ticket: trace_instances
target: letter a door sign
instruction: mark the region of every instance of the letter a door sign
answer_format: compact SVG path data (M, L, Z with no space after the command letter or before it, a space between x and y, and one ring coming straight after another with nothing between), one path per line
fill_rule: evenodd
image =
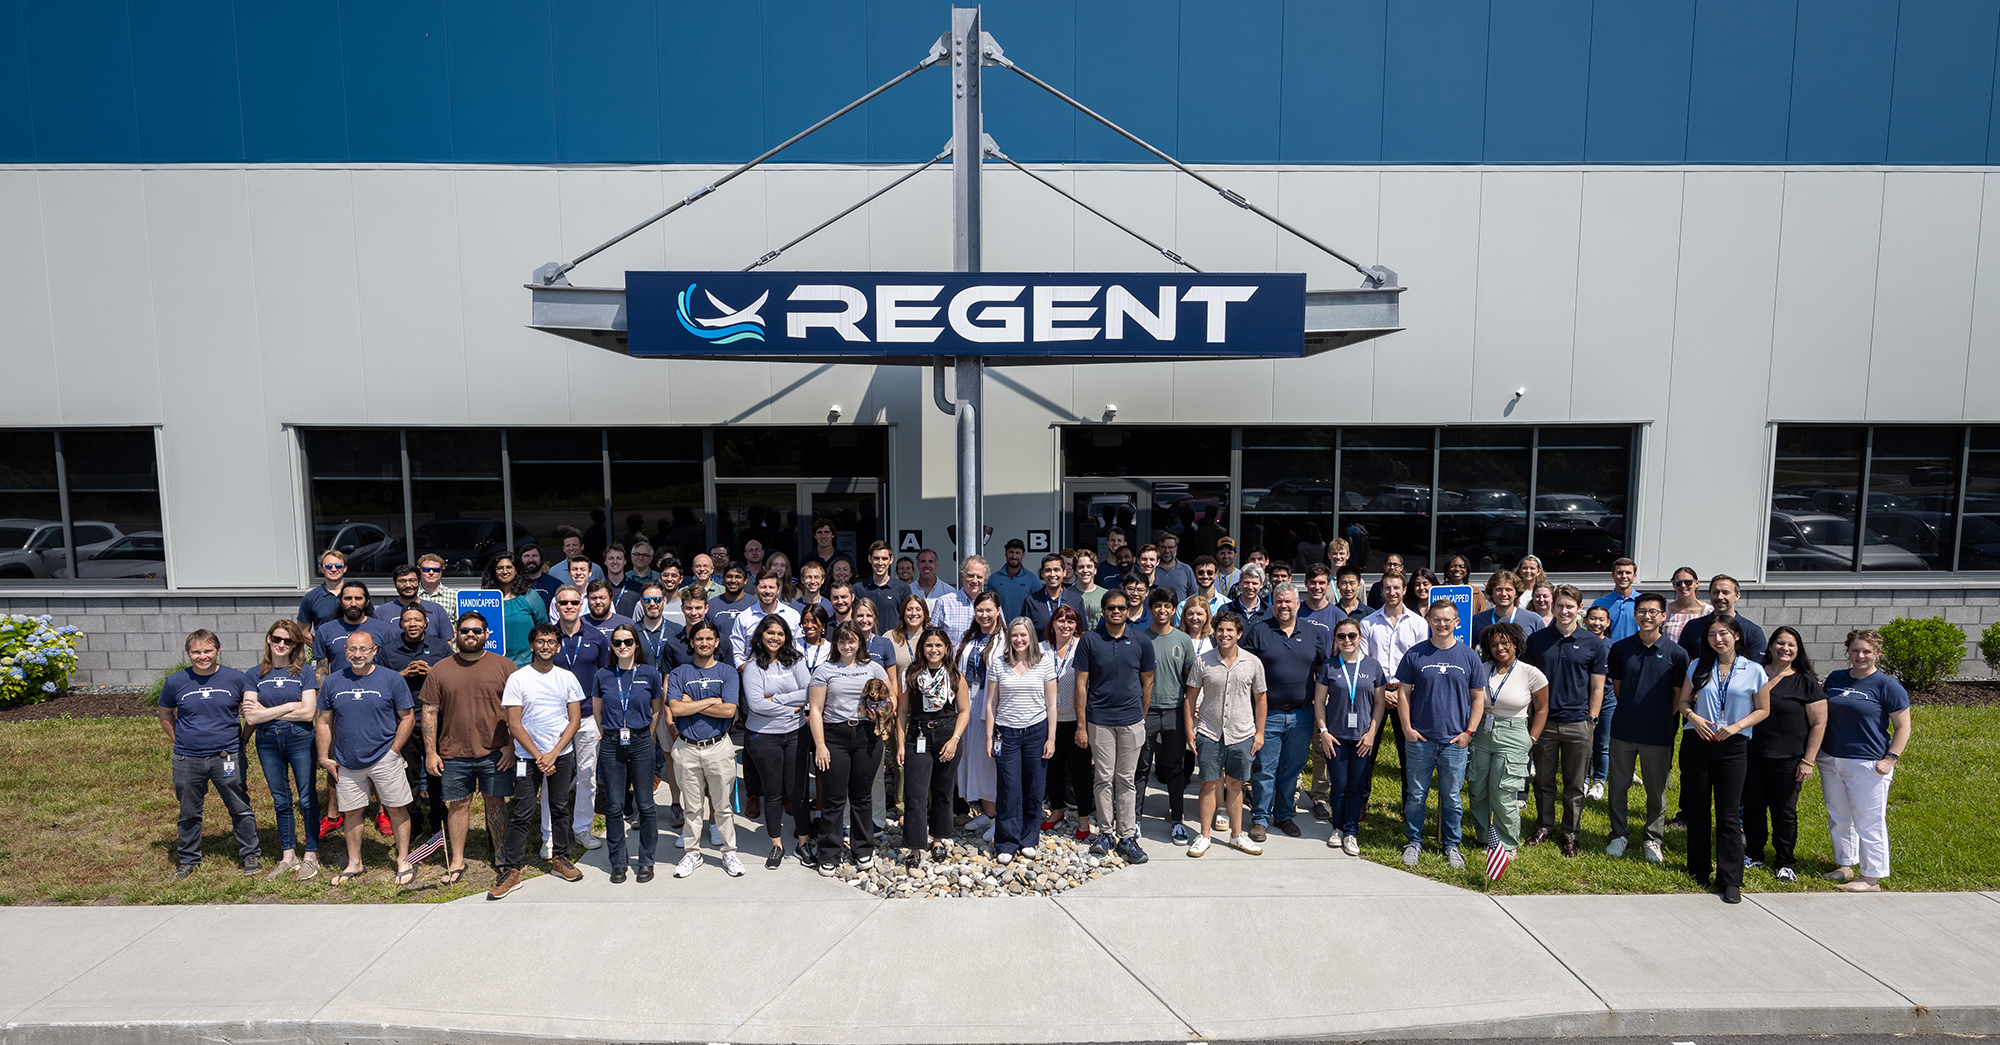
M904 552L913 553L920 551L923 547L921 530L906 530L898 530L897 550L899 554Z

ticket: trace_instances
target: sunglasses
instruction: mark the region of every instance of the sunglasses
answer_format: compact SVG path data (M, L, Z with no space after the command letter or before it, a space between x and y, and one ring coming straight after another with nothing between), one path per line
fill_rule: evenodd
M636 646L636 641L631 639L613 639L609 644L614 648L620 648Z
M663 603L664 597L643 597L639 600L643 603L652 604Z
M419 572L425 574L437 574L442 572L440 567L419 567Z
M320 568L324 571L345 571L348 567L343 563L334 562L323 564Z
M559 606L580 606L581 602L573 599L571 600L557 600L556 605Z
M1697 582L1691 579L1680 579L1672 582L1675 587L1687 587L1694 586Z
M290 646L295 644L294 640L283 636L273 635L267 637L267 642L274 646Z
M485 634L488 629L475 627L460 627L455 630L459 634L465 634L476 635Z

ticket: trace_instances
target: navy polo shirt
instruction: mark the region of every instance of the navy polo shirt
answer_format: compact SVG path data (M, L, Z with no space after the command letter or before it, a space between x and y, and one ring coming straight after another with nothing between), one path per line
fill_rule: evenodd
M1611 737L1627 743L1671 747L1681 725L1675 712L1676 693L1688 670L1690 659L1686 651L1663 635L1650 647L1637 635L1613 643L1608 656L1608 680L1617 685L1618 709L1612 720Z
M1488 687L1488 677L1484 665L1468 644L1459 642L1442 651L1428 639L1410 648L1397 669L1397 681L1413 685L1408 699L1410 725L1427 741L1448 742L1467 730L1470 719L1470 689Z
M247 675L235 669L218 665L216 671L206 676L196 675L191 667L175 673L164 683L158 703L159 707L175 709L174 755L184 757L207 757L234 752L241 746L242 736L239 724L240 707L244 696L257 689Z
M376 660L377 664L399 674L414 661L421 660L433 666L454 654L450 643L444 639L431 637L427 634L414 646L408 644L399 634L397 640L381 647ZM423 687L424 677L412 679L405 676L404 682L410 687L413 697L420 695Z
M1340 608L1337 602L1330 600L1325 607L1315 610L1301 604L1298 614L1301 620L1310 621L1326 628L1327 657L1332 658L1332 628L1340 622L1349 618L1349 614ZM1356 617L1357 622L1361 617Z
M299 606L297 620L305 625L309 631L315 630L322 624L341 617L338 592L327 590L324 585L317 585L303 595Z
M559 635L559 648L554 658L554 664L575 676L587 700L597 695L596 684L598 670L614 662L609 652L608 639L594 628L580 622L576 635Z
M1566 637L1554 626L1537 631L1528 637L1523 660L1542 671L1549 681L1549 722L1588 722L1591 676L1608 674L1609 649L1603 641L1580 626Z
M675 668L666 680L666 698L670 701L680 699L695 701L717 698L728 704L738 703L740 692L740 677L728 662L719 660L704 669L691 662ZM694 742L710 740L727 732L733 720L700 713L674 717L675 724L683 739Z
M439 639L448 639L454 630L444 608L436 602L419 598L416 604L425 611L427 622L425 635ZM388 625L396 635L401 636L401 615L407 607L397 598L377 606L374 612L375 618Z
M339 765L353 770L373 765L390 752L401 712L414 710L414 701L405 680L395 672L377 664L364 676L358 676L346 667L330 675L320 688L320 706L332 713L332 756Z
M1705 644L1706 633L1716 614L1712 613L1693 619L1683 629L1680 635L1679 643L1692 660L1698 659ZM1739 613L1734 619L1743 631L1744 655L1753 661L1761 664L1765 657L1767 645L1766 633L1749 618Z
M1232 599L1223 605L1217 612L1234 612L1244 620L1247 634L1247 629L1270 616L1270 604L1260 598L1258 605L1253 608L1245 607L1239 599Z
M1286 635L1274 620L1266 619L1252 626L1242 639L1241 647L1261 659L1265 669L1269 708L1273 710L1290 710L1312 704L1315 686L1326 663L1326 650L1330 643L1330 634L1320 625L1310 620L1296 619L1291 635Z
M1079 623L1084 619L1085 609L1081 595L1072 590L1063 589L1054 597L1049 596L1046 588L1038 588L1024 599L1023 614L1033 622L1035 633L1038 638L1045 636L1049 622L1058 606L1069 605L1077 614Z
M903 597L911 592L908 584L892 577L887 584L877 585L870 579L858 579L852 585L857 599L864 598L875 604L877 628L886 631L898 627L897 607Z
M652 718L652 702L657 697L663 697L665 690L664 679L659 670L650 665L640 664L630 671L613 668L600 669L596 675L598 698L602 705L600 727L607 732L620 729L632 729L636 734L650 729Z
M1143 720L1145 707L1141 674L1155 671L1156 659L1153 643L1144 632L1128 624L1119 637L1113 638L1102 626L1085 633L1079 643L1073 664L1075 672L1088 673L1086 715L1090 723L1113 727L1128 726Z

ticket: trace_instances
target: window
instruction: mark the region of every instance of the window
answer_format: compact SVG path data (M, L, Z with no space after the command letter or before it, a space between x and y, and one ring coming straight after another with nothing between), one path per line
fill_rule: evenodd
M76 429L72 430L10 430L0 449L0 580L90 580L165 586L165 555L153 429ZM142 538L150 552L145 567L132 560L116 564L105 556L128 538ZM65 489L71 524L66 534L62 521ZM69 557L72 548L82 565L72 571Z
M2000 571L2000 426L1829 426L1785 425L1777 430L1766 571Z

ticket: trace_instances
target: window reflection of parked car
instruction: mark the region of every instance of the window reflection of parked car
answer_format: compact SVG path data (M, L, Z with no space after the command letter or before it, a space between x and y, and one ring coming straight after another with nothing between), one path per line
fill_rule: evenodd
M441 519L418 525L416 546L421 554L437 554L445 560L447 575L460 577L480 574L494 556L505 550L500 541L504 521L497 519ZM350 552L349 574L388 575L396 566L406 563L415 564L400 538L388 537ZM523 524L515 523L515 546L532 539L532 534Z
M1602 528L1607 527L1615 514L1610 507L1594 498L1584 494L1539 494L1535 499L1535 510L1539 520L1547 520L1552 515L1572 521L1583 521Z
M337 522L320 523L315 526L315 547L312 554L316 557L325 550L337 550L351 556L364 547L384 541L388 536L383 528L371 523L344 520Z
M1777 511L1806 512L1815 512L1817 508L1810 497L1802 494L1790 493L1774 493L1772 500L1771 509Z
M1534 551L1548 572L1590 572L1608 569L1610 564L1624 553L1623 545L1616 535L1593 524L1558 518L1540 520L1536 523ZM1488 522L1481 531L1456 544L1454 549L1475 564L1489 562L1497 565L1517 561L1526 549L1527 524L1517 518L1502 518Z
M1818 511L1844 517L1853 518L1858 500L1857 492L1852 489L1825 489L1814 492L1811 496L1811 500ZM1878 491L1870 491L1867 496L1867 510L1871 516L1878 512L1901 511L1914 507L1908 499Z
M1867 525L1890 543L1922 557L1940 559L1943 569L1950 566L1952 516L1946 513L1911 511L1870 514ZM1992 570L2000 567L2000 524L1991 519L1978 516L1965 516L1960 537L1960 569Z
M165 577L164 536L160 531L148 531L125 536L114 542L80 565L77 576L87 579L120 578L124 579L161 578ZM56 577L68 577L69 570L57 570Z
M1284 478L1276 481L1262 493L1256 505L1257 510L1265 512L1324 512L1332 509L1332 486L1330 480L1307 478Z
M1767 549L1767 567L1778 570L1851 571L1854 564L1853 550L1856 533L1855 524L1850 520L1826 513L1773 512L1770 518L1770 532ZM1929 568L1928 563L1916 554L1890 543L1870 528L1863 531L1862 570L1922 571Z
M49 578L68 564L61 523L55 521L24 519L0 519L0 579ZM123 535L115 525L97 521L72 522L73 538L76 542L79 559L87 560Z

